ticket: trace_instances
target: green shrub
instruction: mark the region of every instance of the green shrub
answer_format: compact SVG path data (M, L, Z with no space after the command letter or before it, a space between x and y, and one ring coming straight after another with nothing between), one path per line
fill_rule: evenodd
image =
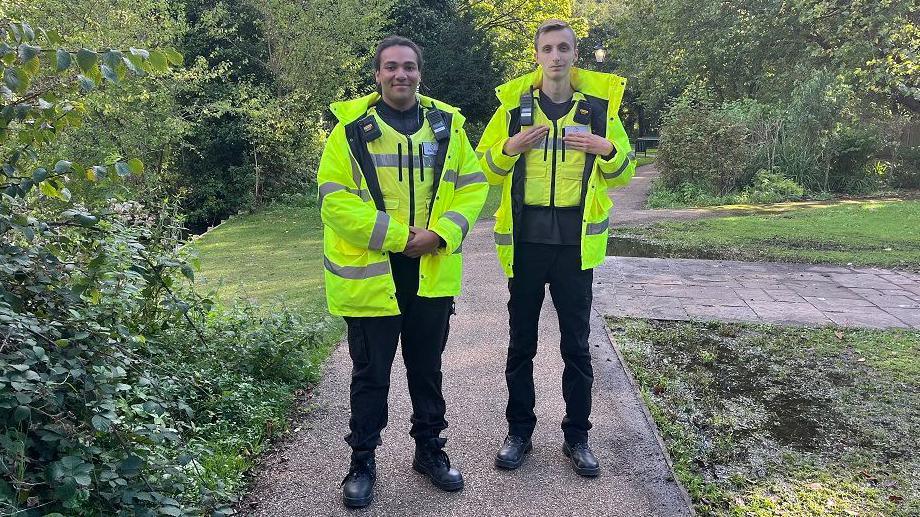
M888 178L887 180L890 186L897 188L916 189L920 189L920 146L901 148L897 163L890 169Z
M872 158L878 155L882 145L878 133L870 126L842 126L832 132L827 151L828 166L824 169L826 175L822 185L828 191L847 193L866 193L879 189L882 184L884 169L874 166L878 162Z
M755 175L750 185L746 187L743 193L744 200L749 203L774 203L792 200L799 200L803 198L805 194L805 188L794 181L785 177L775 169L771 171L765 170L758 171Z
M666 187L673 189L684 184L692 184L712 195L726 194L743 185L748 168L750 132L744 124L715 107L711 94L705 87L695 86L689 88L677 99L664 118L657 161L661 171L661 177Z

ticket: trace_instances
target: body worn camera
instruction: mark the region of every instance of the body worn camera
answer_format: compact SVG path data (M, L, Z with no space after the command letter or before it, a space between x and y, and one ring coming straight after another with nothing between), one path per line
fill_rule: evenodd
M449 130L446 125L442 112L437 109L432 109L427 111L426 118L435 135L435 137L438 141L442 141L448 139L450 134Z
M382 133L375 117L371 115L369 115L359 120L358 124L361 130L362 137L365 142L370 142L382 136Z
M589 125L591 121L591 105L586 101L582 100L578 102L575 113L573 119L576 123L584 125Z
M520 122L521 126L530 126L534 124L534 103L533 92L532 88L529 92L522 95L520 101Z

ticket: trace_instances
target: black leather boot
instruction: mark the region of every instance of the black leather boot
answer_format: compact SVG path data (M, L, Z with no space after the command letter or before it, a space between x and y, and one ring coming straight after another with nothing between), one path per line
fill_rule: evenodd
M451 468L449 457L443 450L446 440L445 438L433 438L425 442L417 443L412 467L418 472L427 476L435 486L445 491L458 491L464 488L464 481L461 473L455 468Z
M582 476L589 477L595 477L599 475L600 471L599 463L596 457L586 442L580 442L571 444L565 442L563 448L564 454L571 459L572 466L576 473Z
M508 435L496 456L495 463L496 467L507 469L517 469L523 462L525 454L532 450L532 443L530 439L525 439L515 435Z
M352 508L362 508L367 506L373 501L373 489L376 479L376 465L373 451L353 451L348 474L342 482L343 492L343 501L346 506Z

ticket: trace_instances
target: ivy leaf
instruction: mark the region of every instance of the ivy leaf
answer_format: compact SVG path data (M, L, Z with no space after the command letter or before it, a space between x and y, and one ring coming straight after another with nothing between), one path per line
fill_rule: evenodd
M147 50L143 49L136 48L130 47L129 50L131 54L132 55L137 56L143 59L148 59L149 57L149 53Z
M22 69L32 76L36 75L40 69L40 62L38 57L36 56L22 63Z
M96 415L92 417L91 422L94 428L99 431L107 432L111 427L111 421L108 419L100 415Z
M120 162L116 162L115 167L117 174L121 177L126 177L131 175L131 171L129 166L127 163L119 161Z
M21 70L17 68L6 68L4 71L4 83L9 89L16 93L23 93L30 87L30 77Z
M63 43L63 39L57 31L53 30L46 30L42 29L42 32L50 43L53 45L58 45Z
M39 189L41 193L48 197L64 200L64 197L60 190L50 181L45 181L39 184Z
M95 81L91 78L82 74L78 74L78 80L80 85L84 92L89 92L95 89L96 85Z
M21 61L26 62L38 56L41 52L41 48L36 46L31 45L24 43L19 46L19 57Z
M132 455L125 458L119 465L119 470L124 476L132 477L138 474L144 462L141 458L135 455Z
M87 227L93 226L98 223L99 220L98 217L92 215L81 213L76 213L73 217L76 222L82 226Z
M49 174L46 168L41 167L36 169L33 173L32 178L32 182L39 183L43 181L47 178Z
M144 170L144 164L140 159L136 158L131 158L127 163L130 173L136 175L142 174Z
M78 51L76 56L79 67L86 74L90 74L94 69L98 61L98 54L95 52L85 48L83 48Z
M184 61L184 56L173 48L167 48L163 50L165 54L169 63L175 66L182 66Z
M60 174L72 171L72 162L65 160L61 160L56 163L54 168L54 172Z
M14 38L16 42L22 42L23 38L22 30L20 26L14 23L10 23L8 26L10 31L13 33Z
M28 23L22 22L21 26L22 30L23 39L29 42L34 41L35 37L34 31Z
M161 51L155 50L149 53L149 62L153 70L160 72L164 72L168 70L168 60L166 54Z
M31 409L27 406L19 406L14 410L13 417L14 421L18 423L28 419L31 417Z
M130 54L123 57L123 61L127 67L130 71L137 75L144 75L144 61L141 57L131 54Z
M100 179L108 177L109 172L107 166L96 165L91 168L94 174L94 176Z
M62 49L58 49L56 52L56 71L59 72L66 70L70 67L72 62L72 58L70 53Z
M102 58L103 63L114 69L118 64L122 62L122 53L116 49L112 49L105 53Z
M188 264L183 264L180 269L183 275L190 281L194 282L194 269Z

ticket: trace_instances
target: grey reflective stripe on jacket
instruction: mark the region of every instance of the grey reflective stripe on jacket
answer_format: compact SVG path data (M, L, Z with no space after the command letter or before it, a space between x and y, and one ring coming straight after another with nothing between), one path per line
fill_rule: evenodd
M335 264L324 256L324 267L331 273L342 278L358 280L378 276L389 274L390 270L390 265L389 260L367 265L369 266L344 266Z
M488 165L492 172L498 175L503 176L507 175L510 171L502 169L495 164L492 157L492 151L490 148L485 154L486 160Z
M459 213L454 211L448 211L441 215L454 223L461 228L462 236L464 239L467 234L469 230L469 223L466 218L466 217Z
M586 230L586 235L596 235L604 233L609 227L609 219L604 219L603 221L595 223L588 223Z
M513 243L512 234L510 233L504 233L494 232L494 240L497 245L510 245Z
M367 202L371 200L370 192L366 189L354 189L338 183L332 182L325 182L319 186L319 203L321 208L323 200L328 194L342 190L359 197L364 201Z

